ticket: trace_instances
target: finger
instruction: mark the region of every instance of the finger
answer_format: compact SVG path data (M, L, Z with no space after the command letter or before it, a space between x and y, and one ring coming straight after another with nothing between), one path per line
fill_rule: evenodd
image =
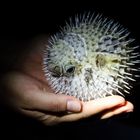
M111 96L95 100L91 101L92 102L87 102L83 104L83 112L88 113L86 114L98 113L103 111L114 107L120 105L124 105L125 103L125 99L123 97L116 95L112 96Z
M36 109L46 111L58 112L65 111L76 112L80 112L82 107L82 106L81 102L73 97L69 96L61 95L57 95L53 93L47 94L46 92L45 94L41 92L39 94L39 91L37 95L36 93L36 95L32 100L34 103L34 105L33 105Z
M88 117L96 114L101 112L115 107L116 106L120 106L125 104L125 100L124 98L120 96L115 95L113 96L107 97L100 99L95 100L83 103L83 105L82 112L78 113L70 114L64 116L60 118L62 120L59 120L63 122L66 121L73 121L78 120L83 118L87 118Z
M115 109L108 112L101 116L101 119L106 119L112 117L112 116L120 114L126 112L133 112L134 107L133 104L127 101L126 100L126 104L123 106L121 106Z

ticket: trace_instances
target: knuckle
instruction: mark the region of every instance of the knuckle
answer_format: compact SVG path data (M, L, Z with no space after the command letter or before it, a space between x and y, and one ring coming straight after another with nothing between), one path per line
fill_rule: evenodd
M66 111L66 105L58 102L55 102L53 106L52 104L52 111L58 112L65 111Z

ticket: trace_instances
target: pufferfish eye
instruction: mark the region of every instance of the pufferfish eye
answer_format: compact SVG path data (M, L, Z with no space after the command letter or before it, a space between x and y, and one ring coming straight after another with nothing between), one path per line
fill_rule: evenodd
M75 66L73 65L68 65L70 66L66 66L65 69L66 73L69 74L73 74L75 70Z
M60 77L62 74L62 68L59 66L54 65L56 64L52 64L50 65L49 66L49 70L50 70L53 77Z
M55 64L50 64L49 66L49 70L50 70L53 77L59 77L64 76L68 77L73 75L75 71L75 66L73 65L67 65L63 67L64 66L59 66Z

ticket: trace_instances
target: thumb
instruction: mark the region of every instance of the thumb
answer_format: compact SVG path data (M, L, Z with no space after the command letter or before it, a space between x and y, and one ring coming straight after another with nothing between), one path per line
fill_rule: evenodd
M82 107L82 106L81 102L77 99L73 97L64 95L59 95L52 93L48 93L44 94L40 93L39 95L39 93L35 95L37 96L35 97L31 100L35 103L34 104L33 106L38 110L46 111L57 112L65 111L76 112L80 112Z

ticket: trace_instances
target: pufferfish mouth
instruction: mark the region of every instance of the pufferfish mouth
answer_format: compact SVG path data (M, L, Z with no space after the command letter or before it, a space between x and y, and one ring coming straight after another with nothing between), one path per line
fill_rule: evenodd
M44 51L43 68L45 75L47 81L56 94L64 94L72 96L84 101L88 101L90 100L118 94L123 96L127 93L129 94L131 90L133 83L139 75L136 74L140 70L137 66L140 62L139 58L140 54L138 52L139 46L134 46L134 39L130 38L130 32L121 25L99 15L93 16L89 14L82 16L85 18L76 17L73 23L72 22L68 25L65 26L63 30L59 33L53 36L49 39L48 44Z

